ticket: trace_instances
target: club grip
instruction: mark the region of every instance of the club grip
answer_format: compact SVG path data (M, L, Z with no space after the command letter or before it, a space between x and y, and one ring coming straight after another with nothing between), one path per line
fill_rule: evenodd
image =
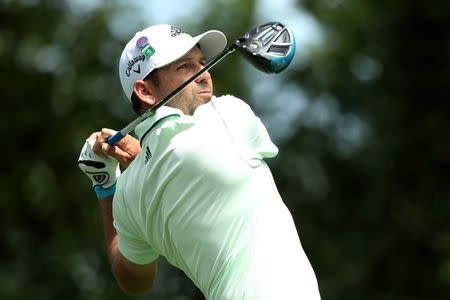
M124 138L124 136L119 130L117 133L112 136L109 137L107 143L108 141L108 144L112 146L114 145L122 139Z

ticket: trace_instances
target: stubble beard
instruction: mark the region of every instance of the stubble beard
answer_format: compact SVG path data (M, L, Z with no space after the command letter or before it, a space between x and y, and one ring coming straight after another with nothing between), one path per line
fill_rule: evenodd
M198 107L211 101L212 95L207 97L208 96L201 96L196 93L192 91L192 94L186 94L188 95L182 94L177 96L171 101L167 104L168 106L173 107L179 109L186 115L193 115L195 111ZM211 90L212 92L212 87Z

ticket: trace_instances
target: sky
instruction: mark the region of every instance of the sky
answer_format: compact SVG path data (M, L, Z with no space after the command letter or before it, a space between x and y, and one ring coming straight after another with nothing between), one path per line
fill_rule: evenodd
M146 18L152 19L152 23L167 23L177 25L188 23L192 17L212 9L210 0L187 0L183 1L167 0L156 0L152 1L138 0L113 0L126 9L117 14L115 18L111 20L110 25L112 32L120 38L125 40L131 35L144 23ZM292 63L292 67L298 67L303 61L308 59L310 52L313 48L321 43L323 36L320 24L310 15L296 5L296 0L257 0L255 15L257 20L262 24L270 20L275 21L280 21L289 27L293 32L296 40L297 48L297 54ZM107 3L106 0L66 0L72 9L72 12L81 16L94 10L103 4ZM226 35L226 29L222 29L219 24L215 24L214 29L222 30ZM33 2L37 0L21 0L25 2Z
M279 21L284 23L292 29L299 29L294 31L297 43L305 48L309 48L318 44L321 40L321 31L319 23L313 17L295 6L296 0L257 0L256 11L257 19L263 22L270 20ZM202 7L208 6L210 2L206 0L196 0L176 1L172 0L156 1L151 1L151 5L140 5L145 1L137 0L118 0L125 4L133 3L138 6L143 16L150 16L152 21L158 23L181 23L206 10ZM84 0L75 0L79 2ZM221 28L217 24L216 27Z
M250 67L245 70L246 85L251 93L251 97L258 100L253 102L256 110L262 113L261 119L270 129L271 136L276 141L281 141L290 137L289 134L296 130L287 130L298 124L298 117L302 112L310 107L310 100L305 97L300 85L287 85L283 73L276 75L267 75ZM114 0L124 7L129 8L116 15L110 22L110 30L120 39L126 40L135 32L136 28L140 28L147 18L152 20L152 24L163 23L178 25L189 22L192 17L212 9L210 0L187 0L183 1L167 0L146 1L140 0ZM271 20L282 22L292 30L295 38L297 47L295 56L289 68L299 68L306 63L312 50L321 43L323 36L321 26L313 17L297 6L295 0L257 0L255 14L254 16L259 25ZM100 0L68 0L73 12L81 15L95 9L105 1ZM214 28L222 31L227 35L226 28L221 28L220 24L214 24Z

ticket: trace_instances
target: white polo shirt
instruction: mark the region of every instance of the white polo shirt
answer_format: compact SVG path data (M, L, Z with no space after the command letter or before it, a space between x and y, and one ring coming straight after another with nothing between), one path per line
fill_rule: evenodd
M139 125L135 132L141 139L142 150L118 180L113 206L114 224L119 236L119 251L128 259L137 264L145 264L156 260L159 255L165 256L169 262L184 271L209 300L226 300L249 299L253 300L296 299L308 300L320 298L315 274L302 248L292 217L282 200L276 187L270 171L263 159L276 156L278 151L260 120L244 102L232 96L222 96L197 108L193 116L184 115L180 110L163 106L152 116Z

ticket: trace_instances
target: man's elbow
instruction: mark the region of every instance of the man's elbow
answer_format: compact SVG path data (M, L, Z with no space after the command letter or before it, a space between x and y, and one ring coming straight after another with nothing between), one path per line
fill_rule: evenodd
M129 295L133 295L133 296L141 294L149 290L152 286L155 278L156 272L156 262L152 264L145 266L141 266L135 265L131 268L129 263L123 264L117 264L113 265L112 272L116 280L118 285L123 292Z
M146 292L151 289L152 285L152 284L146 286L142 285L139 286L134 284L125 284L127 283L118 282L118 284L121 290L126 294L130 296L137 296L142 294Z
M147 264L143 265L135 264L128 260L118 252L116 253L118 254L111 259L111 269L114 276L121 290L125 293L129 295L138 295L143 293L150 289L152 286L155 278L157 266L157 261Z
M147 280L145 281L134 278L133 279L132 276L123 279L116 277L116 280L120 289L126 294L131 296L135 296L140 295L146 292L151 289L153 284L153 280Z

